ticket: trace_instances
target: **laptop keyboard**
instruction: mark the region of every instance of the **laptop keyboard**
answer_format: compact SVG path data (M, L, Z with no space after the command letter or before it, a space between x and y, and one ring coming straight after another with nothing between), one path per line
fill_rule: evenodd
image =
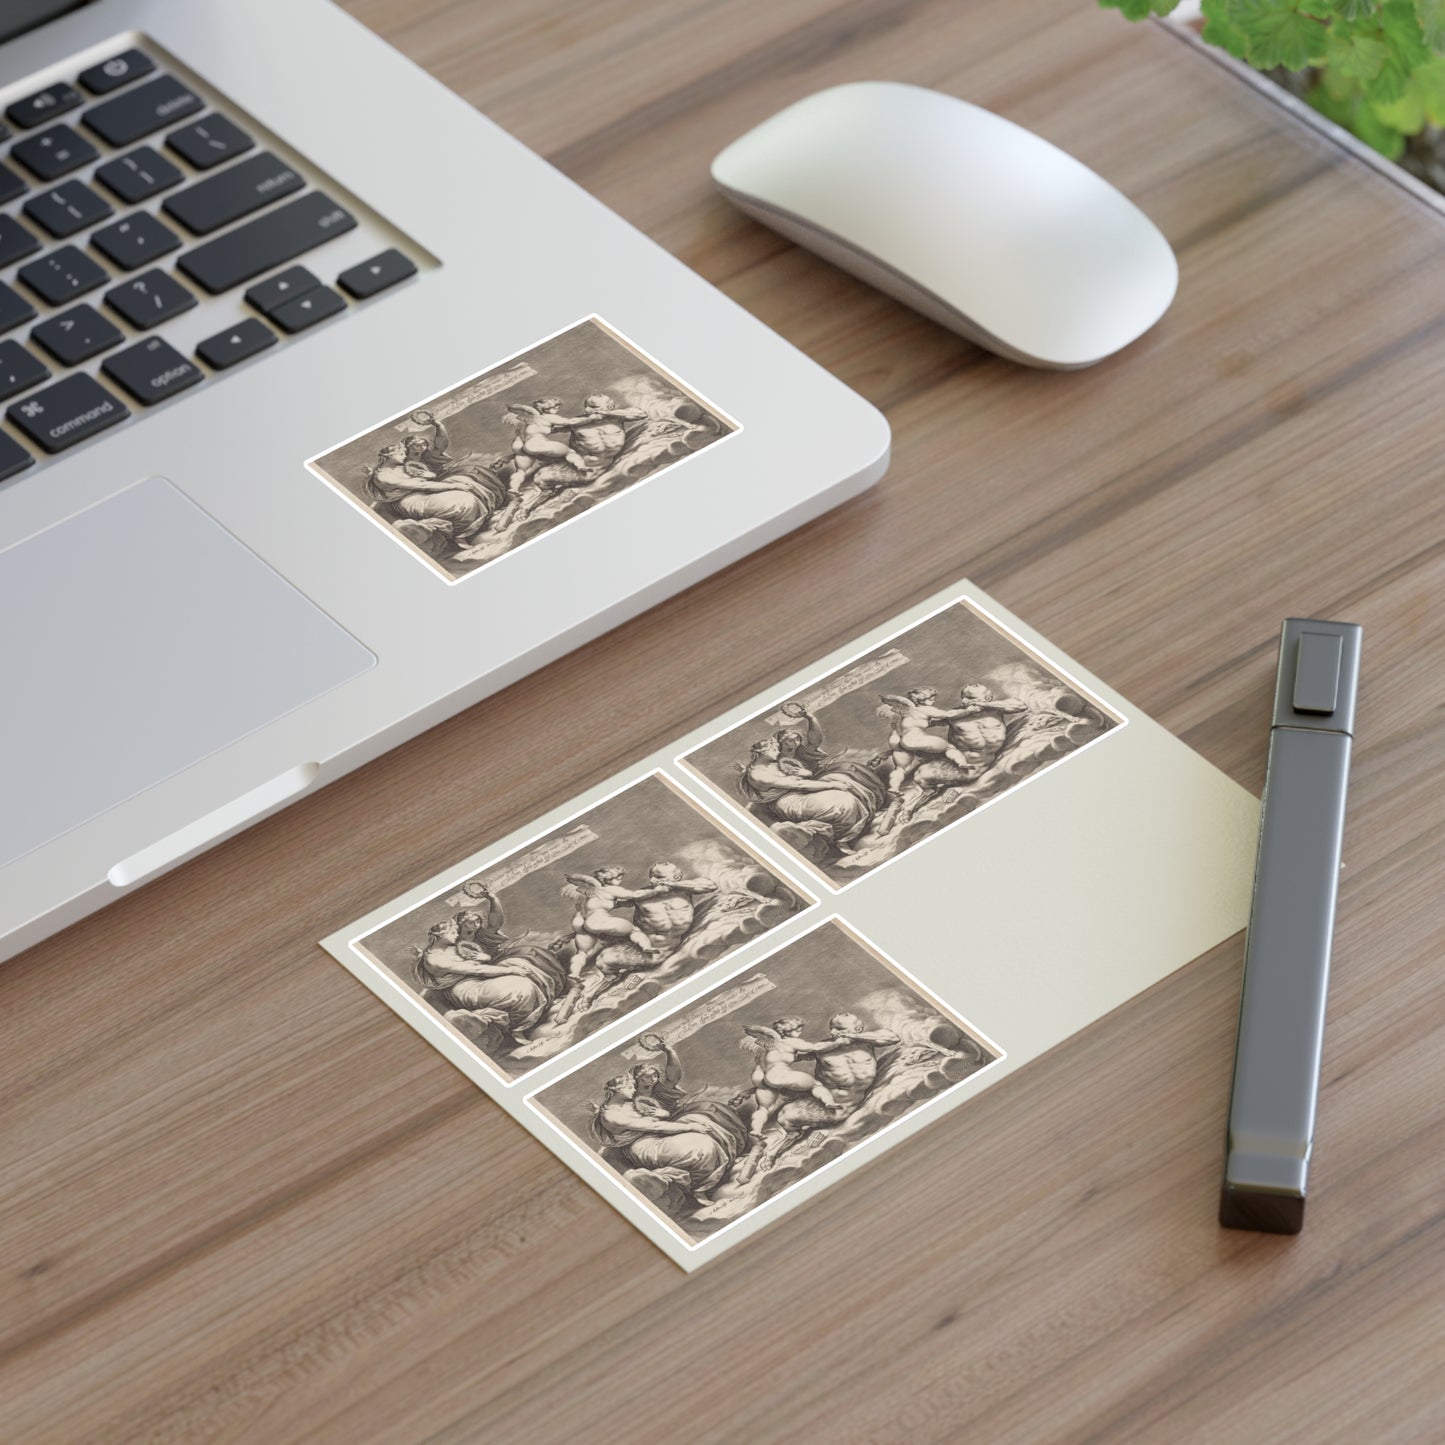
M0 430L0 482L9 479L146 409L154 407L416 275L416 263L394 246L345 267L330 286L298 259L358 227L357 217L249 131L245 122L209 106L195 88L132 47L11 102L0 125L0 404L10 428ZM204 338L168 336L167 326L205 300L240 292L249 315Z

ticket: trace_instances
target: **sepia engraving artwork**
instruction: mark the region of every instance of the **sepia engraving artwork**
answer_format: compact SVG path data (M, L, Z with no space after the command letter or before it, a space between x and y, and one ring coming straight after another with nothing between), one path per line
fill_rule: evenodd
M352 943L355 950L441 1016L504 1080L514 1080L813 904L814 900L788 884L661 775L653 773L477 873L461 877L439 894Z
M457 581L735 431L737 426L594 316L310 460L307 464L445 577Z
M583 1148L592 1152L684 1238L696 1244L728 1226L900 1119L1003 1057L1000 1051L841 922L830 919L688 1004L624 1047L596 1058L529 1098L529 1103Z
M964 601L957 601L678 760L838 888L918 845L1121 723L1114 714Z

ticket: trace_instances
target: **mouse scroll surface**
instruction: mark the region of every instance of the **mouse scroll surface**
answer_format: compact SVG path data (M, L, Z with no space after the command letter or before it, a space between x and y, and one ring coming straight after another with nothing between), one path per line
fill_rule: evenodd
M373 667L372 654L168 481L152 477L0 552L0 612L8 621L0 652L8 702L0 712L0 755L7 759L0 810L0 867Z
M815 93L765 121L720 153L712 165L715 182L743 209L865 279L999 353L1033 365L1067 368L1089 365L1126 345L1155 323L1171 303L1177 283L1176 259L1163 235L1133 203L1083 164L1033 133L965 101L920 87L890 82L858 82Z

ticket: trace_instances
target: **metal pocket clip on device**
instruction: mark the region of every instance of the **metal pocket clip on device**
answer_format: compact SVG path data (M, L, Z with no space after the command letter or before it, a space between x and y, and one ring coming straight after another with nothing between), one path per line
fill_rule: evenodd
M1362 630L1355 624L1291 618L1283 626L1267 766L1229 1118L1220 1221L1225 1227L1294 1234L1302 1228L1315 1115L1356 699Z

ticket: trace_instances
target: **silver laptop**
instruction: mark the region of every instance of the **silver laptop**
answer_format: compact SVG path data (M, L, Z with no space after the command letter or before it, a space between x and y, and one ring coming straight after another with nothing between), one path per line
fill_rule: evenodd
M6 957L871 485L887 467L888 428L876 410L324 0L9 0L0 11L0 873L0 957Z

